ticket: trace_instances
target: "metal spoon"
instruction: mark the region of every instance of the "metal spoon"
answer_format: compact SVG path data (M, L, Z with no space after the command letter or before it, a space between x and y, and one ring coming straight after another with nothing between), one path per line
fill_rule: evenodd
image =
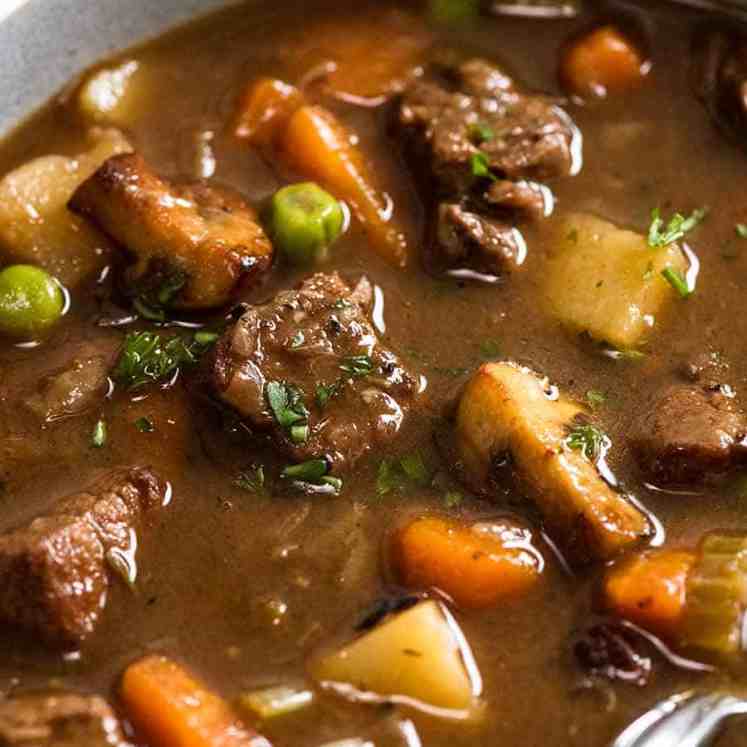
M673 696L660 703L635 721L612 743L611 747L692 747L705 747L717 736L726 719L734 716L747 714L747 701L726 693L701 693L694 691L687 691Z

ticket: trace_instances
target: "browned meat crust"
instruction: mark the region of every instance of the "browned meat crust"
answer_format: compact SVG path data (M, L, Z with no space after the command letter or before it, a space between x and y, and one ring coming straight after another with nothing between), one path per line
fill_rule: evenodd
M204 183L173 184L158 176L138 154L127 154L109 159L77 189L69 205L71 210L88 218L126 250L135 261L125 274L129 292L157 306L191 309L218 307L228 303L240 284L246 285L271 267L273 247L257 220L256 212L233 190Z
M550 212L552 195L547 188L531 180L554 179L571 174L575 168L577 141L575 127L566 113L544 97L518 92L513 81L498 68L481 59L473 59L448 72L443 80L419 80L404 94L399 112L399 125L408 140L419 174L428 174L427 187L431 196L435 182L435 245L443 264L450 266L460 263L499 274L509 272L520 264L517 252L495 252L497 230L510 242L516 221L541 219ZM483 225L478 238L474 232L449 233L444 227L444 215L456 205ZM500 218L501 228L483 224L492 217ZM480 167L485 173L475 173L474 158L481 159Z
M110 707L101 697L87 696L64 692L21 695L0 702L0 747L113 747L126 744L118 720Z
M128 552L132 544L132 532L142 527L144 515L162 507L168 486L148 468L126 468L111 472L86 490L58 501L49 513L0 537L0 621L34 632L51 644L64 646L78 643L92 633L105 606L110 580L109 556L112 551Z
M724 391L720 386L711 387L676 385L663 392L642 419L633 443L641 466L660 484L683 484L701 480L710 473L721 473L747 461L747 419L736 406L729 390Z
M248 308L233 328L229 329L218 346L208 372L212 389L219 399L233 408L255 429L269 432L279 447L295 461L325 457L336 472L348 467L371 447L389 441L398 431L405 413L417 393L416 379L403 366L397 356L380 343L366 313L371 297L371 286L364 278L353 292L337 274L314 274L297 289L281 292L267 305ZM267 387L270 382L281 382L296 388L308 413L308 437L300 443L292 439L287 428L280 425L268 405Z

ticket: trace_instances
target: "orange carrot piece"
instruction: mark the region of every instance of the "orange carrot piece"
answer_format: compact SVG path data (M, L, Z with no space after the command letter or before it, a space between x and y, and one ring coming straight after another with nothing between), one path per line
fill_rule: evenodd
M604 26L573 42L566 50L562 59L560 75L562 83L570 92L583 97L593 96L604 97L609 93L620 93L638 87L649 71L641 53L632 42L613 26Z
M469 526L446 518L427 517L417 519L398 532L394 539L393 556L395 566L401 582L410 589L436 587L450 596L458 605L468 608L486 608L503 599L518 596L530 589L539 579L542 569L542 558L538 551L531 546L527 532L514 525L506 523Z
M398 266L405 265L407 253L404 235L390 222L386 197L373 186L360 152L351 141L351 135L335 118L330 112L319 106L304 106L296 111L290 119L283 141L282 150L290 165L308 178L316 180L338 198L349 203L353 213L365 228L373 246L385 259Z
M153 747L269 747L269 743L252 730L244 726L225 701L208 690L179 665L163 656L152 655L130 665L125 672L121 685L121 698L134 725Z
M604 582L604 600L607 607L616 614L668 639L676 638L685 610L687 577L695 561L695 554L685 551L651 551L643 553L613 569Z
M265 77L251 83L245 88L238 100L233 129L234 134L237 138L244 139L254 145L265 147L271 146L282 134L288 121L295 110L304 104L303 95L297 88L280 80Z

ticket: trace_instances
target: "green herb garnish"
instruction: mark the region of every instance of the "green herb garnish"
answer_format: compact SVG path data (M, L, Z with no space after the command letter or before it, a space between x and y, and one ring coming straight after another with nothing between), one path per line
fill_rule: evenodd
M606 402L607 398L606 394L600 391L591 389L586 392L586 399L588 403L592 408L596 408L600 406Z
M735 228L735 232L738 237L743 239L747 239L747 224L743 224L739 223L741 224L736 224Z
M447 508L454 508L460 505L464 500L464 495L458 491L452 490L446 492L444 496L444 503Z
M313 459L297 464L286 466L281 473L282 477L290 480L301 485L331 488L336 495L341 491L343 484L341 478L328 474L329 468L327 461L323 459Z
M303 331L297 331L291 339L290 342L290 349L296 349L302 346L305 341L305 337Z
M476 123L469 126L469 139L476 145L480 145L486 142L493 140L495 136L493 129L489 126L483 123Z
M480 151L470 156L470 167L472 175L477 178L486 178L492 181L497 181L497 177L491 172L487 155Z
M152 433L155 429L155 425L149 418L145 417L139 417L135 422L135 427L142 433Z
M576 244L578 243L579 235L578 229L574 228L568 232L566 236L566 240L572 243Z
M355 378L365 377L373 371L374 365L370 356L366 355L357 355L344 358L339 367L342 371Z
M399 462L401 468L409 480L425 486L430 482L431 476L420 453L416 452L402 457Z
M402 488L410 482L421 486L427 486L431 481L432 477L419 451L412 454L404 456L398 459L386 458L380 463L377 475L377 493L381 497L396 489Z
M99 419L96 423L92 432L91 441L93 447L98 449L103 448L107 440L107 428L106 423L103 419Z
M249 468L241 471L237 477L233 481L234 486L246 491L262 495L265 491L265 472L263 464L254 464Z
M688 285L687 281L679 271L671 267L667 267L660 273L682 298L686 298L690 296L692 292Z
M678 241L700 224L706 216L708 211L704 208L695 210L690 216L686 217L679 213L675 213L666 226L659 208L655 208L651 215L652 220L648 234L648 245L652 248L662 248Z
M330 400L339 395L343 384L343 383L340 379L332 384L321 384L317 385L315 397L318 405L321 409L324 409Z
M165 338L156 333L146 331L127 334L116 366L113 372L113 378L119 384L129 389L137 389L147 385L167 382L176 376L180 368L196 364L201 356L219 338L214 333L198 332L190 343L180 336Z
M479 15L480 9L480 0L430 0L429 5L429 15L432 21L442 24L461 24L472 20Z
M494 339L490 339L483 341L480 345L480 354L483 359L492 359L498 357L500 354L501 349L498 341Z
M607 438L603 431L594 425L588 424L574 426L569 432L564 442L571 449L582 452L585 457L592 462L596 463L601 455L607 441Z
M287 432L290 439L297 444L303 443L308 439L309 431L308 420L309 412L305 405L303 392L298 386L278 381L269 381L265 387L265 395L276 422Z

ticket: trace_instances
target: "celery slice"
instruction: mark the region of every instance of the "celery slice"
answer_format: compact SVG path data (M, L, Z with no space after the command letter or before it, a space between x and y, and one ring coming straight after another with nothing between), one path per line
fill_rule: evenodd
M313 700L313 692L306 690L299 690L284 686L278 686L241 695L238 700L239 706L244 710L251 713L263 720L274 718L285 715L309 706Z
M747 537L738 535L710 534L701 541L698 560L687 580L687 604L684 622L684 643L688 646L721 655L731 656L740 652L743 644L742 626L747 597Z

